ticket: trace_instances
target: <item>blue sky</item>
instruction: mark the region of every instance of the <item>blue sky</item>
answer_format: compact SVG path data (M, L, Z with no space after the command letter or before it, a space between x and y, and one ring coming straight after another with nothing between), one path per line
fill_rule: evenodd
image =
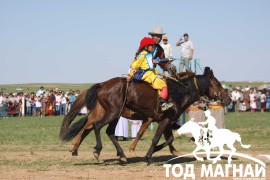
M126 73L142 38L147 35L153 26L162 26L173 47L173 57L180 58L180 48L175 46L175 43L183 33L188 32L194 45L194 57L200 59L202 66L210 66L219 80L234 81L242 81L246 80L255 81L270 81L269 71L270 63L269 59L270 51L270 1L266 0L202 0L141 1L143 0L130 1L118 0L113 1L97 0L88 1L48 0L44 1L26 0L12 0L8 1L0 0L0 84L29 83L79 83L100 82Z

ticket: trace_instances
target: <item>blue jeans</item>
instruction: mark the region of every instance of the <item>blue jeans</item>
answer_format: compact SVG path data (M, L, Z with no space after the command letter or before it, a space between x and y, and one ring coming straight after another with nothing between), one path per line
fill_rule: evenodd
M270 108L270 103L266 103L266 109L269 110Z
M31 106L27 107L26 108L26 115L28 116L32 116L31 110Z
M181 57L180 61L179 72L183 72L184 70L184 66L186 70L190 70L190 66L189 59L188 57Z
M60 115L65 115L66 104L61 104L60 107Z

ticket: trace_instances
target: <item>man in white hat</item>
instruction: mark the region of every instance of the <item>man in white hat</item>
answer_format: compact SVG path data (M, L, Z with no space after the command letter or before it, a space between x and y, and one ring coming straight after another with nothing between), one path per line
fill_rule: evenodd
M148 33L152 38L156 44L155 43L155 48L153 54L153 61L156 65L157 63L163 71L168 71L169 74L176 73L176 69L174 65L172 65L170 61L167 59L165 59L165 55L164 50L161 46L160 43L162 39L162 36L166 34L166 33L163 32L163 28L158 26L154 27L153 27L151 32ZM136 56L141 52L140 49L136 52Z

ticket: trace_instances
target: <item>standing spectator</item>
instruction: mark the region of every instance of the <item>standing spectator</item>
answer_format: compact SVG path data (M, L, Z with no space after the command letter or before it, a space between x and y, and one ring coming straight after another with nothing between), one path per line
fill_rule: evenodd
M250 95L249 93L250 101L251 112L256 112L256 99L255 94L253 89L251 90L250 91Z
M269 111L270 111L270 93L268 90L266 93L266 110Z
M61 94L60 92L56 92L55 99L55 114L56 116L60 115L60 104L62 99Z
M120 118L115 129L115 135L118 140L118 137L123 137L123 141L127 141L128 139L128 119L124 118L125 117L120 117Z
M69 101L70 99L70 105L72 106L74 102L76 99L76 97L72 91Z
M241 97L241 95L238 89L234 88L232 94L233 109L234 112L239 112L239 104Z
M3 92L1 92L0 95L0 113L2 111L3 103L3 97L4 99L3 94Z
M46 110L47 108L47 99L45 95L41 95L41 100L40 98L41 104L41 116L44 116L42 117L46 116L47 112Z
M48 111L50 116L54 115L53 114L53 110L55 105L55 96L53 92L54 91L50 91L49 100L49 104Z
M176 46L180 46L181 48L181 57L179 69L179 72L183 72L184 66L186 70L190 70L189 62L193 59L193 55L194 51L193 43L189 40L189 36L186 32L183 36L184 37L184 41L183 42L181 37L176 43Z
M67 100L63 92L61 95L60 111L60 115L65 115L66 109Z
M43 93L44 95L45 90L43 86L42 85L38 91L37 91L36 95L37 97L42 95Z
M163 44L161 44L161 46L164 50L165 58L172 58L172 48L171 44L168 43L168 37L167 36L163 36Z
M130 121L132 124L131 128L132 130L131 134L132 136L132 140L134 140L135 139L140 128L142 124L141 120L130 120Z
M256 90L258 89L254 89L255 97L256 105L256 109L257 111L261 111L261 107L262 109L260 100L261 94L261 92L259 91Z
M26 116L32 116L31 108L32 102L32 101L29 94L27 95L26 96Z
M249 110L250 109L249 98L249 89L245 88L245 91L243 93L243 103L245 106L246 110Z
M40 98L40 96L36 96L35 98L35 102L36 116L41 116L41 110L42 104Z
M261 108L261 112L265 112L264 111L266 107L266 96L262 91L261 94L260 98Z
M0 111L0 117L7 118L8 116L7 109L8 111L7 102L7 95L6 95L3 93L2 92L0 97L3 97L1 98Z
M12 93L10 93L7 101L8 111L9 116L15 116L16 114L16 101Z

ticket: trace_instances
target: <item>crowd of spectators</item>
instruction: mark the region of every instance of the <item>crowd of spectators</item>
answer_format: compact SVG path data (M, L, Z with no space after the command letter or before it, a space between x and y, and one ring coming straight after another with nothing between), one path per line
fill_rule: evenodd
M265 89L263 90L259 90L255 87L244 87L244 88L240 86L241 87L235 87L230 91L230 95L232 100L231 104L227 107L229 112L243 112L247 111L256 112L261 112L270 111L270 95L269 91Z
M6 93L0 92L0 117L6 118L12 116L60 116L66 115L69 111L76 98L80 93L79 89L75 91L71 90L65 92L63 91L48 89L46 91L42 85L39 90L35 93L36 92L26 93ZM80 113L85 115L87 112L86 108L83 108Z
M70 90L66 92L63 91L48 89L46 91L42 85L37 92L25 93L6 93L0 92L0 117L5 118L13 116L62 116L66 115L69 111L76 98L80 94L80 90ZM234 87L227 92L230 94L232 101L230 105L226 108L230 112L243 112L247 111L256 112L261 112L270 111L270 92L266 90L258 90L257 88L247 87L243 87ZM81 110L80 114L86 114L87 112L86 106Z

